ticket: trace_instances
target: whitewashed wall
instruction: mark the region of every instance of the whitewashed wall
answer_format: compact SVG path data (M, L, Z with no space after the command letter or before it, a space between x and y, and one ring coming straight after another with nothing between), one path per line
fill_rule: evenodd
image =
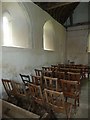
M67 51L67 60L73 61L77 64L88 64L88 54L87 50L88 44L88 24L87 26L85 25L83 26L69 27L67 31L67 49L66 47Z
M66 34L66 30L62 25L57 22L48 14L40 8L33 3L24 3L24 6L29 16L30 23L31 27L31 32L30 30L32 37L31 35L32 43L32 49L28 48L21 48L3 47L2 50L2 70L2 78L5 78L18 81L22 81L21 80L19 76L19 73L28 74L32 73L34 68L42 67L43 65L47 65L59 63L63 63L65 58L65 46ZM46 21L49 21L47 20L51 20L53 24L55 31L55 51L44 51L42 45L43 47L43 27ZM13 7L15 3L10 3L11 5L10 7L10 4L8 9L13 12L14 7ZM22 36L20 36L18 40L21 40L21 37L23 37L23 33ZM21 21L18 20L19 24L23 21ZM14 10L18 11L18 9L16 9ZM4 7L3 9L5 9L5 4ZM16 19L18 19L17 17ZM17 13L18 15L18 12Z
M85 25L81 26L70 27L67 29L67 33L66 46L67 46L66 51L66 63L68 60L73 61L77 64L79 63L82 64L88 64L89 61L87 60L89 60L87 52L88 44L88 25ZM89 17L88 8L88 2L81 2L75 9L73 13L73 24L75 24L79 23L88 22L88 15ZM65 25L70 25L70 20L68 17L68 19L65 23Z

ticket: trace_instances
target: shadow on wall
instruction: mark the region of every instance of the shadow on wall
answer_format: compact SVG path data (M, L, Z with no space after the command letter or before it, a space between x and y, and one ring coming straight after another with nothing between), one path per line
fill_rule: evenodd
M15 79L16 75L17 75L16 68L13 66L11 65L6 64L2 65L2 78L5 79L5 78L8 79Z
M18 81L20 82L21 80L19 76L20 73L26 74L30 74L31 69L30 68L32 67L28 66L27 66L19 70L14 66L13 65L5 64L3 65L2 66L2 78L4 79L8 79Z
M46 64L41 65L32 67L33 66L25 66L22 68L21 68L18 70L15 66L7 64L2 65L2 78L5 79L14 80L19 82L23 82L22 81L19 75L21 73L22 74L26 74L31 75L29 74L34 74L34 70L35 68L42 69L42 66L48 66L50 65L46 63Z

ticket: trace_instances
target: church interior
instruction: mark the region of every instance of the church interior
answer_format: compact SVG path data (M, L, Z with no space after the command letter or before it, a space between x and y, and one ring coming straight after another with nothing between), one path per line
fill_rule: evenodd
M23 2L23 0L14 0L14 2L0 2L0 80L0 118L7 120L8 119L14 120L14 118L34 119L42 120L44 119L48 120L69 119L73 119L82 118L89 119L89 111L90 107L89 103L90 77L90 20L89 16L90 10L90 2L77 2L73 1L69 2L50 2L40 2L28 0Z

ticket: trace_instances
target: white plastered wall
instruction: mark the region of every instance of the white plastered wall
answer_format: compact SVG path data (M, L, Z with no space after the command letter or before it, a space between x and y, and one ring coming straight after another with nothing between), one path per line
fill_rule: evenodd
M77 64L88 64L88 48L87 50L88 44L88 25L82 25L84 26L80 26L72 27L68 28L67 35L67 49L66 47L67 51L67 60L73 61Z
M32 48L21 48L3 47L2 50L2 70L2 78L5 78L18 81L21 81L19 74L20 73L25 74L29 74L33 73L34 68L40 68L45 65L47 65L59 63L63 63L65 59L65 47L66 33L66 29L60 24L56 21L48 14L40 8L33 3L26 3L24 2L23 4L27 13L29 17L30 23L31 28L28 34L30 33L31 37L30 39L29 37L29 41L31 38L32 42ZM49 21L47 20L51 20L53 24L55 31L55 51L44 51L43 48L43 27L46 21ZM14 7L12 7L18 3L12 3L11 7L10 4L8 9L13 12ZM17 20L17 18L20 25L22 21L19 21L19 20L17 16L16 20ZM19 38L18 40L21 40L22 36L23 37L23 33ZM4 10L5 8L5 4L3 9Z

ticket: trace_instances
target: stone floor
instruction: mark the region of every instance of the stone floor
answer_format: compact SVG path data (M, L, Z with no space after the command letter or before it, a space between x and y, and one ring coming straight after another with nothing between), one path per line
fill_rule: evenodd
M90 104L90 97L89 99L90 93L90 79L84 79L86 80L82 80L81 84L81 88L80 101L80 105L81 106L77 107L76 111L77 112L73 111L72 117L70 117L76 120L76 118L86 118L84 119L88 118L87 119L90 117L89 112L90 106L89 102ZM57 116L57 118L66 118L65 115L60 114L55 116Z
M88 118L89 113L88 115L89 101L89 91L90 87L89 89L90 85L90 81L87 79L88 80L83 80L81 83L81 88L80 101L80 105L76 113L75 118Z

